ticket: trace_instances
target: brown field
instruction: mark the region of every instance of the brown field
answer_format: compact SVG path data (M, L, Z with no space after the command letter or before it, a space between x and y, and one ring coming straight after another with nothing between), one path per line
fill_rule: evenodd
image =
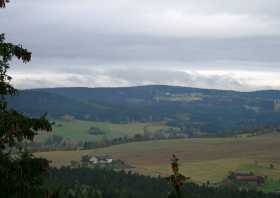
M180 158L181 172L190 177L195 181L199 182L203 182L208 180L213 181L220 181L226 176L229 171L240 170L254 171L258 174L266 175L278 179L280 178L280 134L272 134L254 137L238 138L210 138L188 139L173 140L155 141L132 143L108 147L100 149L80 151L61 151L37 153L35 155L47 158L52 161L54 166L60 166L69 164L71 160L79 161L82 155L87 154L93 155L96 154L106 154L110 155L115 159L120 159L133 166L135 171L145 174L154 175L166 175L170 173L169 166L169 158L174 153ZM270 163L274 163L275 169L268 168ZM261 166L261 169L255 166Z

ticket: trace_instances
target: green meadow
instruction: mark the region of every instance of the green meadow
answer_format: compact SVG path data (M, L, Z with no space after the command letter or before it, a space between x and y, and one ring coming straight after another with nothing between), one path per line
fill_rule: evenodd
M75 140L80 141L98 141L105 137L110 139L127 136L127 137L131 137L137 134L144 134L144 131L149 131L147 132L153 133L163 129L167 128L164 123L160 122L146 123L140 123L134 122L136 123L120 124L116 124L108 122L98 122L90 121L74 120L69 121L55 121L54 129L52 134L61 136L67 139ZM99 135L95 135L89 134L89 130L91 127L95 127L101 130L105 134Z

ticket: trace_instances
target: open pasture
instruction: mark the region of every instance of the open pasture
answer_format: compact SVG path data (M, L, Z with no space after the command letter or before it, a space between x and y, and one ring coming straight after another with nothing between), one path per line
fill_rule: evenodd
M227 175L229 171L235 171L239 170L246 171L252 171L262 175L266 175L275 179L279 180L280 176L280 134L275 133L260 136L243 138L207 138L187 139L169 140L141 142L118 145L100 149L77 151L60 151L37 153L36 156L41 156L53 161L53 166L60 166L69 164L71 160L79 161L82 155L87 154L94 155L109 154L115 159L120 159L135 167L133 170L144 174L155 175L166 175L170 174L170 164L169 160L172 154L176 154L180 158L181 172L187 176L190 176L195 182L204 182L208 180L212 182L219 182ZM273 169L268 168L271 163L275 166Z
M82 141L99 141L105 136L110 139L127 136L127 137L131 137L137 134L144 134L145 130L152 133L157 131L161 129L167 128L164 123L160 122L154 123L156 122L150 123L137 123L119 124L115 124L108 122L98 122L90 121L74 120L69 121L55 121L54 129L53 134L61 136L67 139ZM94 127L100 129L105 134L99 135L95 135L89 134L89 128Z

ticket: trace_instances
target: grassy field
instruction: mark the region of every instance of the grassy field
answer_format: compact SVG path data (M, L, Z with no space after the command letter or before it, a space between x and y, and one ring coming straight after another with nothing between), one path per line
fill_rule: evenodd
M167 128L164 123L160 122L156 123L140 123L118 124L114 124L107 122L82 121L80 120L73 120L71 121L55 121L54 129L53 134L61 136L68 139L86 141L98 141L105 136L110 139L110 138L125 137L123 136L131 137L137 134L143 134L144 130L148 131L152 133L157 131L161 129ZM88 132L91 127L95 127L101 129L104 133L104 135L92 135L88 133Z
M204 182L208 180L212 182L219 182L231 171L241 170L242 171L252 171L258 174L270 177L278 181L280 177L280 134L269 134L261 136L242 138L210 138L188 139L153 141L124 144L100 149L80 151L61 151L38 153L36 155L48 158L53 161L54 166L68 165L71 160L80 160L81 156L85 154L106 154L110 155L115 159L120 159L135 167L135 171L145 174L156 175L166 175L170 174L169 159L172 154L176 154L180 158L181 172L187 176L191 177L193 181L200 182ZM270 170L269 166L273 162L274 168Z

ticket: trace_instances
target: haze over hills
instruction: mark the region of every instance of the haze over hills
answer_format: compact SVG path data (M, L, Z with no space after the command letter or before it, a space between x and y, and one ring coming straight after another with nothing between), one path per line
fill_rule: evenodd
M244 129L270 125L277 125L280 120L280 91L271 90L250 92L243 92L205 89L157 85L145 86L117 88L81 88L77 87L69 88L53 88L26 90L21 91L17 97L9 98L9 104L16 109L32 116L39 116L43 113L47 112L50 118L57 119L69 114L77 119L85 120L108 121L118 123L156 121L165 121L167 125L180 128L182 132L187 133L199 132L200 133L218 133L229 132Z

